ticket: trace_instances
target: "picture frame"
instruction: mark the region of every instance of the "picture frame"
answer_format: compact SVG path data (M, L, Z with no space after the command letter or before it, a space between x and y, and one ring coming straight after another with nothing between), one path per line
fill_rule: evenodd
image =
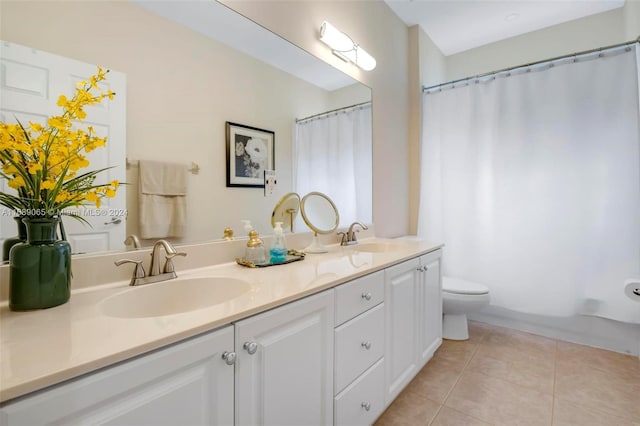
M264 188L264 170L275 170L275 133L272 131L226 121L226 155L227 187L243 187Z

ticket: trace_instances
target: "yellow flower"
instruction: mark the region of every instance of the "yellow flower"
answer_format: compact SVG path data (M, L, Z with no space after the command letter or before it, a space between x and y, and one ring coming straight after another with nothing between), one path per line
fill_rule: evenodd
M68 103L69 103L67 97L64 95L60 95L57 101L57 105L64 108L67 107Z
M12 179L8 182L8 186L12 188L17 189L21 188L25 186L25 182L21 176L16 176L16 177Z
M56 184L55 181L51 180L52 179L48 179L44 181L41 184L40 188L43 189L52 189L54 188Z
M29 163L27 166L29 173L29 174L34 175L39 171L43 170L42 169L42 165L39 163Z
M119 186L119 182L118 180L114 180L110 182L110 185L115 189L117 189Z

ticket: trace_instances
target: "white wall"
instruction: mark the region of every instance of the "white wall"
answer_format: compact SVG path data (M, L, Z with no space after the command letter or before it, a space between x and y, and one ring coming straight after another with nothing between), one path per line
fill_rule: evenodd
M22 1L1 2L0 38L6 40L124 72L127 76L127 156L132 159L160 160L200 164L200 174L189 176L187 236L181 241L200 241L222 237L223 228L230 226L241 236L240 219L249 218L261 233L270 231L270 214L277 200L292 189L291 146L294 119L336 108L337 102L355 103L371 93L361 85L332 94L158 16L126 1ZM265 198L261 188L226 188L225 120L274 131L278 190L274 196ZM137 233L137 168L130 168L127 173L129 218L126 232Z
M409 93L407 77L409 72L408 29L382 0L358 1L290 1L222 0L223 3L327 62L340 69L373 89L373 200L373 217L378 235L391 237L407 234L409 227L409 134L408 130L409 110ZM327 20L341 30L347 33L377 59L377 68L367 72L345 63L331 54L330 50L318 38L322 20Z
M449 56L446 59L446 81L458 79L541 60L628 41L635 39L640 35L640 0L627 0L624 7L603 13L568 22Z

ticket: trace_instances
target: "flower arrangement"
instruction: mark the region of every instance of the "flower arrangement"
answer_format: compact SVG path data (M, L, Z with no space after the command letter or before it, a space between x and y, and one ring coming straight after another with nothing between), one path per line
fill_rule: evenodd
M119 184L118 180L103 184L94 184L96 176L109 168L80 173L80 169L90 166L85 154L106 144L106 137L98 137L92 127L74 129L73 121L82 122L86 116L85 107L101 103L106 98L112 100L115 94L111 90L103 91L98 83L106 79L108 71L98 67L98 72L87 80L78 82L73 96L70 100L64 95L58 96L57 105L62 108L62 114L49 117L45 125L31 122L26 126L18 120L15 124L0 122L0 177L6 179L9 187L15 189L16 193L0 192L0 205L14 211L18 216L48 218L58 217L64 209L94 203L99 209L102 198L115 196ZM79 215L72 216L83 220Z

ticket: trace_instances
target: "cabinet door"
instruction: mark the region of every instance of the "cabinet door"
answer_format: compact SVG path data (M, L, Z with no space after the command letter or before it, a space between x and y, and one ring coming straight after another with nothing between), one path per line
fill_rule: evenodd
M385 404L389 405L415 375L418 370L417 360L419 335L418 326L420 321L419 310L419 259L417 258L386 269L385 274L385 388Z
M236 368L236 425L328 425L333 423L333 324L334 320L333 289L323 292L238 322L235 329L237 359Z
M233 351L233 326L228 327L155 352L124 363L52 388L4 406L0 411L0 424L9 426L16 425L71 424L129 425L233 425L233 365L227 365L222 358L223 351Z
M420 312L421 320L419 326L420 339L419 366L420 368L426 364L433 355L442 342L442 305L441 282L441 249L421 256L420 260L421 264L420 281Z

